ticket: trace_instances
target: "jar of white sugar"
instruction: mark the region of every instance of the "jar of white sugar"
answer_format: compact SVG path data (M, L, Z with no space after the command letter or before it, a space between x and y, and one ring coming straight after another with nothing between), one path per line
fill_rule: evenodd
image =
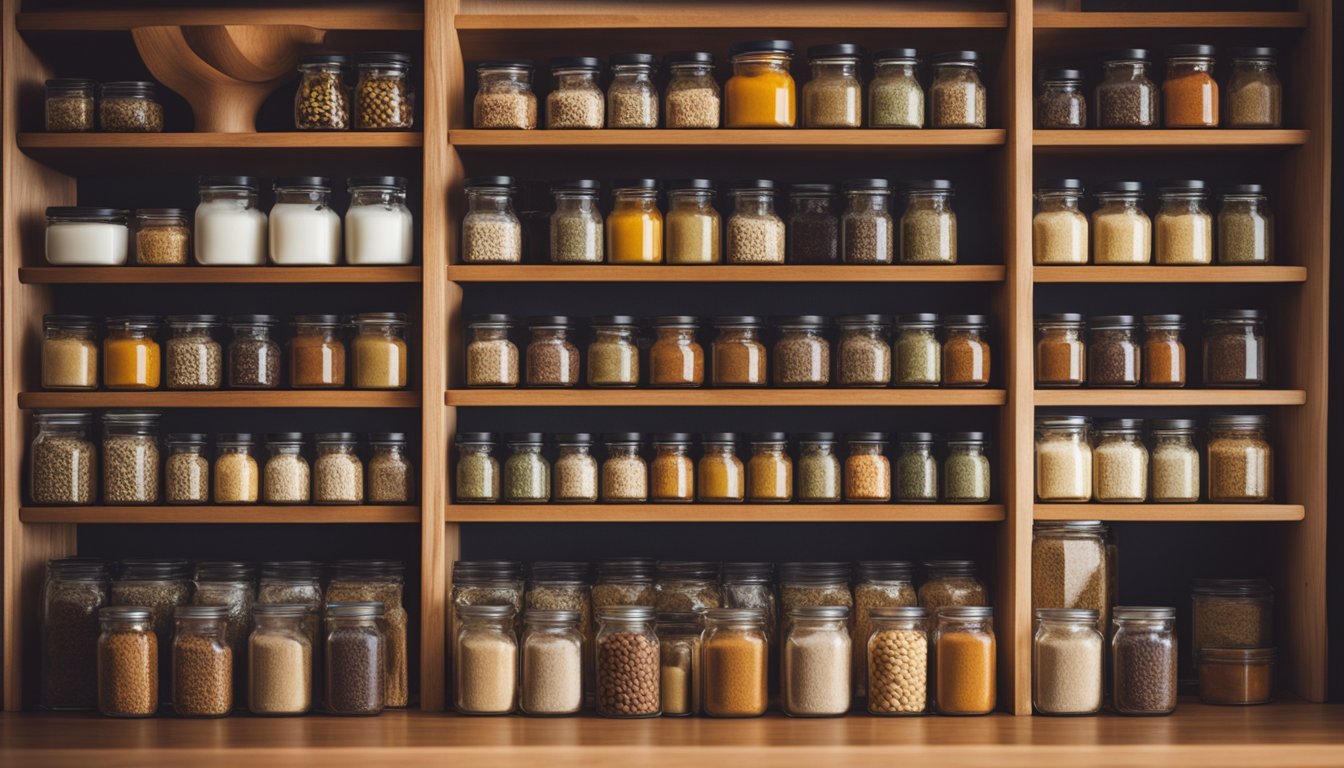
M78 206L57 206L46 209L47 223L45 249L46 260L54 266L116 266L126 264L129 242L128 211L122 209Z
M525 629L522 638L522 670L520 708L527 715L566 715L578 713L583 703L583 637L579 628L579 612L574 610L540 610L528 609L524 616Z
M345 260L350 265L403 265L411 263L413 256L413 216L406 204L407 179L397 176L351 177L348 181L350 205L345 217Z
M248 266L265 264L267 248L267 214L257 208L258 184L254 177L242 176L208 176L201 179L198 188L200 200L195 212L195 258L199 264L209 266Z
M276 201L270 213L269 230L270 259L273 263L283 266L331 266L339 263L341 250L341 218L330 206L329 198L331 189L327 177L304 176L278 179L274 186Z

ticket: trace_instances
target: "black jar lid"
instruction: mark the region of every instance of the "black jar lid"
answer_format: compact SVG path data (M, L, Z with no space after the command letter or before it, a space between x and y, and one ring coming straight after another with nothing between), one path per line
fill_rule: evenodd
M44 325L49 325L61 327L92 326L96 324L96 318L90 315L70 314L48 314L43 317Z
M669 191L682 190L698 190L713 191L715 187L714 181L707 179L676 179L665 182L665 186Z
M298 57L297 61L299 65L312 64L327 64L346 65L350 61L349 57L341 54L323 53L305 54Z
M553 192L576 191L599 191L601 186L600 181L593 179L574 179L554 182L550 186Z
M510 188L514 188L514 178L510 176L504 176L480 176L467 178L463 184L464 188L470 189L475 188L493 187Z
M1057 190L1072 191L1077 191L1081 192L1084 188L1084 183L1081 179L1073 178L1051 178L1042 180L1038 185L1038 190L1043 191L1053 191Z
M953 189L952 180L944 179L924 179L907 181L903 187L908 191L949 191Z
M558 315L540 315L527 317L527 324L531 327L568 327L573 324L568 316Z
M909 59L915 59L919 56L917 49L911 48L888 48L877 51L873 56L874 61L879 63L885 61Z
M255 190L259 187L258 177L239 175L206 175L198 178L198 187L240 187Z
M932 313L910 313L897 316L895 321L897 325L916 325L937 323L939 320L939 315Z
M985 315L981 314L957 314L943 316L943 324L947 327L971 327L978 326L982 327L987 325L987 319Z
M863 55L863 50L861 46L851 43L836 43L808 47L806 52L809 59L813 60L840 57L859 57Z
M228 316L226 322L231 325L274 325L278 323L278 317L274 315L264 314L242 314Z
M935 439L934 433L930 432L902 432L897 435L898 442L903 443L932 443Z
M625 179L618 179L613 181L611 187L613 191L620 190L656 190L658 187L658 180L649 178L629 178Z
M945 434L944 439L946 443L963 442L982 442L985 438L985 433L980 431L965 431L961 432L950 432Z
M842 184L843 189L847 191L875 190L884 191L890 190L891 186L888 179L880 178L857 178L844 180Z
M61 89L90 88L98 85L96 80L84 78L53 78L45 80L44 87Z
M619 66L640 65L649 66L657 66L658 60L655 55L647 53L626 53L610 55L609 64L614 67Z
M296 443L305 441L303 432L275 432L275 433L266 433L265 438L266 443Z
M886 324L889 320L887 316L879 314L854 314L841 316L835 319L838 325L854 325L877 324Z
M1150 430L1154 431L1179 430L1192 430L1196 428L1196 421L1193 419L1151 419L1149 423Z
M757 53L779 53L792 54L795 50L795 44L789 40L777 39L773 40L765 40L749 41L735 44L730 47L730 55L736 56L740 54Z
M865 443L880 442L886 442L890 439L888 433L884 432L850 432L845 434L846 441L851 442L861 442Z
M315 176L293 176L276 178L273 183L273 187L277 189L289 187L322 187L327 188L331 185L329 177Z
M694 326L698 325L699 320L696 316L686 315L666 315L653 318L653 325L656 327L673 327Z
M189 444L200 445L205 443L208 439L208 435L204 433L171 433L166 436L166 442L169 444Z
M652 442L655 444L691 444L693 437L691 433L683 432L669 432L667 433L658 433L652 436Z
M129 215L129 210L106 207L80 206L51 206L46 209L46 216L58 218L104 218Z
M1144 190L1144 186L1142 182L1138 181L1111 181L1097 184L1094 188L1095 194L1111 194L1115 193L1136 194L1141 194Z
M323 432L314 434L314 440L319 443L332 442L355 442L358 438L357 434L353 432Z
M253 433L220 433L217 438L217 444L224 444L229 443L234 444L249 444L253 442Z
M1083 315L1079 313L1070 313L1051 313L1039 315L1036 319L1036 324L1071 323L1083 323Z
M1160 182L1159 187L1159 191L1164 193L1169 192L1200 192L1205 191L1208 187L1208 183L1202 180L1186 179L1172 179Z
M828 321L826 317L818 315L793 315L791 316L781 316L774 319L774 325L781 327L800 327L817 328L824 327Z
M731 432L711 432L701 434L701 443L733 443L737 441L738 437L737 433Z
M515 316L507 314L497 313L491 314L478 314L469 316L468 320L468 324L492 324L513 323L515 320Z
M1127 49L1116 49L1104 52L1101 57L1103 63L1126 61L1132 61L1147 62L1151 60L1151 54L1149 50L1138 48L1131 48Z
M667 54L664 59L664 62L669 65L680 64L707 64L712 65L714 61L713 53L702 51L678 51Z
M1184 317L1179 314L1154 314L1142 316L1142 321L1145 326L1154 326L1180 324L1184 322Z
M168 325L186 325L217 324L220 320L219 315L209 314L183 314L179 315L170 315L164 318L164 322Z
M635 316L629 315L602 315L591 318L591 326L627 326L637 324L638 320Z
M1228 186L1223 189L1223 195L1260 195L1264 193L1264 185L1256 183L1247 183L1245 184L1237 184Z
M1166 47L1164 51L1165 58L1174 58L1198 56L1199 57L1210 57L1215 55L1216 50L1214 46L1205 44L1179 44Z
M1090 420L1087 416L1073 415L1048 415L1046 416L1037 416L1036 421L1036 427L1058 428L1067 427L1085 427L1090 424Z
M495 442L496 438L495 434L490 432L460 432L456 434L456 442L460 444L465 443L491 443Z
M294 325L337 325L341 323L341 319L339 315L331 314L305 314L303 315L296 315L293 319Z
M539 444L543 442L545 437L543 433L539 432L511 432L504 435L505 442L510 443L524 443Z
M1238 47L1231 50L1231 56L1234 60L1257 59L1275 59L1278 55L1277 49L1272 47Z
M582 69L596 71L601 67L601 62L597 57L579 56L574 57L556 57L551 59L549 63L552 70Z
M783 432L757 432L748 434L749 441L754 443L759 442L783 442L787 441L787 434Z
M406 441L406 433L402 432L375 432L368 435L368 441L372 444L403 443Z
M741 315L739 316L718 316L713 319L713 326L720 327L757 326L762 323L761 317L749 315Z
M638 432L610 432L602 434L602 441L605 443L640 443L643 439L643 435Z
M729 188L733 191L774 191L776 188L776 184L773 180L765 179L747 179L733 182Z
M1265 319L1266 315L1264 311L1252 309L1225 309L1221 310L1210 311L1205 317L1205 321L1214 320L1212 321L1231 320L1244 321L1261 320Z
M1089 326L1095 328L1101 326L1109 327L1118 326L1132 326L1137 324L1136 316L1131 315L1096 315L1088 317L1088 322Z
M559 445L587 445L592 443L593 439L592 433L580 432L578 433L562 433L555 435L555 442Z
M805 432L796 435L797 441L801 443L834 442L836 439L836 432Z
M1228 428L1239 428L1243 429L1262 428L1268 424L1268 419L1265 415L1249 414L1222 414L1213 416L1208 419L1209 429Z
M492 69L521 69L529 71L535 70L535 62L530 59L495 59L493 60L484 60L476 63L475 67L477 71Z
M1069 68L1064 68L1060 69L1049 69L1040 71L1040 79L1043 81L1055 82L1059 81L1074 82L1079 82L1084 78L1081 70Z
M357 64L364 65L388 65L398 67L408 67L413 59L408 53L391 51L369 51L359 53L354 57Z
M1098 430L1119 431L1139 431L1143 429L1145 423L1143 419L1137 418L1117 418L1097 422L1096 427Z
M352 189L369 187L378 188L390 188L405 191L408 186L407 178L400 176L375 176L356 176L347 178L347 187Z
M154 218L185 218L189 213L188 209L178 208L140 208L135 210L137 217Z
M930 63L934 64L953 63L968 63L973 64L979 62L979 54L975 51L964 50L962 51L949 51L933 55L930 59Z
M809 196L832 195L836 192L836 185L827 183L801 183L791 185L789 188L790 195L801 196Z

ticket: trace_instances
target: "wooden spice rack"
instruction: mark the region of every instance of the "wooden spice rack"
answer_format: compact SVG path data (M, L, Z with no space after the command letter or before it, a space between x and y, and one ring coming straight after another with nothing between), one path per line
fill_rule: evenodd
M366 8L344 3L66 11L45 9L41 0L3 0L3 469L3 692L7 711L35 707L41 577L45 559L133 541L140 526L161 523L213 524L209 531L275 531L266 544L333 555L369 536L410 560L419 631L418 696L423 710L445 709L446 603L454 559L545 552L549 536L573 544L593 529L623 542L627 554L688 530L735 532L745 543L719 558L774 559L781 542L798 549L814 531L842 539L847 525L865 525L852 544L880 557L885 541L924 536L982 553L995 603L1000 654L999 707L1006 713L1030 714L1030 541L1035 519L1104 519L1174 540L1228 568L1249 548L1278 584L1279 657L1285 691L1315 703L1326 697L1325 539L1331 2L1300 0L1292 11L1086 13L1070 0L973 0L956 4L851 0L815 4L688 0L673 7L655 0L429 0ZM939 305L914 309L987 312L994 331L994 385L982 390L467 391L463 379L464 313L631 311L620 296L716 297L711 315L771 296L843 306L850 291L896 313L926 293ZM507 172L530 180L638 175L838 181L847 176L915 177L944 170L957 186L963 237L977 238L958 266L617 267L479 266L456 263L464 177ZM680 428L673 419L781 419L775 428L793 431L799 424L863 419L889 430L970 422L992 433L996 494L987 505L460 505L452 503L450 449L456 429L548 428L567 418L632 429ZM788 37L804 46L850 39L870 49L916 43L922 51L969 48L983 53L991 127L983 130L482 131L470 128L471 60L703 48L722 61L731 41ZM30 409L142 407L259 417L399 419L419 436L420 504L408 507L271 507L37 508L23 506ZM41 81L75 73L63 56L72 43L104 56L127 45L131 28L154 24L317 25L358 51L364 36L415 51L421 85L416 131L400 133L297 133L282 125L251 135L179 132L155 135L41 134ZM217 172L242 166L268 178L286 173L403 173L419 184L420 257L413 268L51 268L42 261L42 212L47 205L92 204L83 193L98 175ZM148 302L178 293L210 299L223 312L242 295L352 306L366 299L413 316L418 378L409 392L44 393L35 384L42 313ZM1033 423L1037 411L1196 416L1244 408L1273 414L1279 503L1262 505L1043 505L1033 499ZM1179 175L1227 181L1237 170L1269 185L1278 222L1280 264L1270 267L1045 267L1030 263L1033 178L1066 175L1094 181ZM1031 125L1034 68L1090 63L1097 49L1207 40L1220 46L1275 44L1282 52L1286 127L1281 130L1037 131ZM1276 388L1261 390L1035 390L1032 367L1033 316L1044 311L1200 311L1255 302L1270 311ZM1184 606L1187 573L1121 543L1125 578L1166 577L1165 591L1128 594ZM533 743L509 721L493 721L500 743ZM767 719L759 739L793 738ZM847 722L844 743L868 742ZM986 735L987 743L1014 739L1011 729ZM565 745L580 752L592 743L581 737ZM830 732L798 738L830 744Z

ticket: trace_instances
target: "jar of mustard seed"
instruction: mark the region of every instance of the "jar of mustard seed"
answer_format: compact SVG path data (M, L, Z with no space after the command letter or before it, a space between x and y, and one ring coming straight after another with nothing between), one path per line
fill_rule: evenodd
M656 387L700 387L704 382L704 351L697 339L698 318L691 316L658 316L653 321L655 339L649 350L649 385Z
M587 348L587 384L591 387L633 387L639 384L640 372L636 317L625 315L596 316L592 322L593 340Z
M752 455L747 467L748 493L749 500L756 503L785 502L791 501L793 496L793 462L787 452L787 434L780 432L755 433L751 437Z
M1217 260L1219 264L1269 264L1274 262L1274 216L1268 205L1263 186L1259 184L1238 184L1224 190L1221 207L1217 217Z
M897 316L893 341L895 360L893 384L898 386L919 387L937 387L941 381L942 349L937 337L939 317L927 312Z

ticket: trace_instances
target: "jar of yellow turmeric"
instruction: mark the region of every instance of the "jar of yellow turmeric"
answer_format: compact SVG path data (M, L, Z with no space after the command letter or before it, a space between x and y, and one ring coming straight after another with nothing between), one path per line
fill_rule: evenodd
M698 464L698 499L702 502L740 502L744 500L745 478L744 464L736 455L737 434L729 432L704 434L701 439L702 455Z
M613 182L613 207L605 222L609 262L615 264L654 264L663 262L663 217L657 202L657 182L653 179L626 179Z
M689 455L692 436L688 433L663 433L655 436L653 441L654 455L650 468L651 476L650 500L656 502L691 502L695 499L694 486L695 466Z
M795 47L791 40L764 40L737 44L731 48L731 57L734 73L725 86L727 128L788 128L796 125L795 83L789 70Z
M104 345L104 384L108 389L139 390L157 389L160 385L161 375L161 349L154 337L159 325L158 317L149 316L117 316L107 318Z
M793 468L792 460L787 451L787 434L780 432L766 432L751 435L752 455L747 467L749 499L754 502L787 502L792 500L793 490L792 472Z

